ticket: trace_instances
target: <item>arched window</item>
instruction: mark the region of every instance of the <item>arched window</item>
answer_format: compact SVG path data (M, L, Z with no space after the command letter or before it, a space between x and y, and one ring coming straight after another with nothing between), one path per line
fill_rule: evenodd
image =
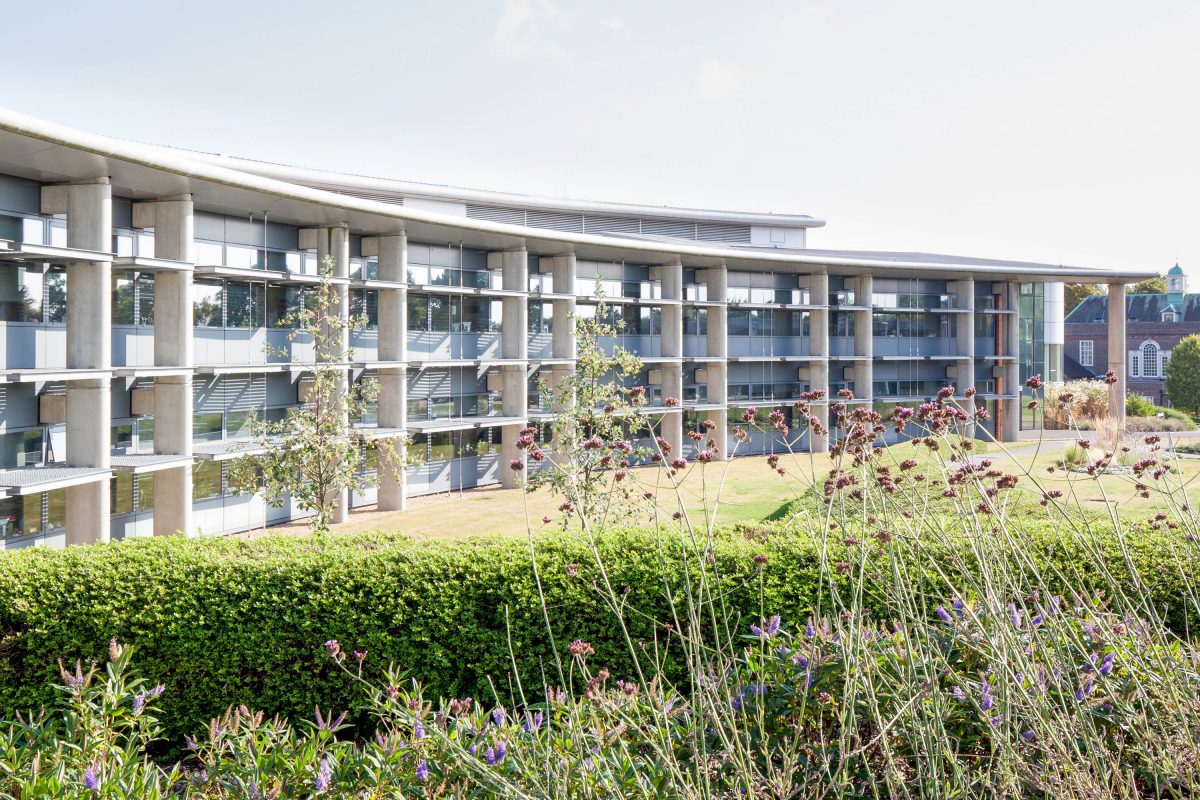
M1159 348L1154 342L1148 342L1142 346L1142 373L1143 377L1155 378L1159 377Z

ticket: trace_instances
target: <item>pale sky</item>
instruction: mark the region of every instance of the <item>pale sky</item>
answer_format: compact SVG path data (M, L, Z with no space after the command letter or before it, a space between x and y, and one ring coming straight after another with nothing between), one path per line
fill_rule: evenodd
M1178 259L1200 291L1200 2L1020 1L1002 3L839 0L824 3L592 0L366 1L194 2L68 0L6 4L2 105L69 125L125 138L346 172L567 197L745 210L805 213L827 219L827 227L809 233L813 247L914 250L1110 267L1166 269Z

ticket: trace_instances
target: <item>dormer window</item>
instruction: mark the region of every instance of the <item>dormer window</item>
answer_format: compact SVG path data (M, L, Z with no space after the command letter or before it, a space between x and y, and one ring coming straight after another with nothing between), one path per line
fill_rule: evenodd
M1172 323L1176 321L1176 316L1175 312L1170 310L1162 311L1161 318L1161 322Z

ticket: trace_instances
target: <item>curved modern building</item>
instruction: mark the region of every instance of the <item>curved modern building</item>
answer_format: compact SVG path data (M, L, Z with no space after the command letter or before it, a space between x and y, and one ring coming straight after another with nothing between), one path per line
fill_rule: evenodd
M683 453L692 443L683 433L712 418L723 431L749 406L791 414L791 401L803 390L851 388L857 401L881 407L924 400L951 383L990 411L989 434L1014 440L1024 423L1020 398L1024 374L1056 372L1061 362L1063 282L1107 282L1110 300L1123 309L1123 284L1152 274L931 254L810 249L809 232L825 223L814 217L573 201L343 175L114 140L0 109L0 545L84 543L134 535L232 532L287 520L294 510L267 508L258 496L233 495L225 479L227 462L245 453L250 413L277 418L303 399L313 347L280 325L319 281L318 264L330 256L344 305L370 322L350 336L356 353L348 378L379 380L379 407L362 423L364 448L380 437L409 436L424 463L342 505L402 509L408 496L513 480L507 468L519 429L548 420L552 412L536 388L575 368L574 315L596 314L598 286L623 327L619 343L640 356L652 405L680 397L679 408L662 408L661 433ZM739 452L765 452L773 442L756 439ZM1123 352L1108 364L1123 379ZM829 447L824 438L802 443L818 451Z

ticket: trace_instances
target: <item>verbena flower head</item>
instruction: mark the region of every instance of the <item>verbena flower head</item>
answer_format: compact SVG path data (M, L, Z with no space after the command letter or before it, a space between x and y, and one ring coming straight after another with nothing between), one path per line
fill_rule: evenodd
M86 788L92 791L96 791L99 787L100 783L95 771L91 766L85 769L83 776L83 781Z

